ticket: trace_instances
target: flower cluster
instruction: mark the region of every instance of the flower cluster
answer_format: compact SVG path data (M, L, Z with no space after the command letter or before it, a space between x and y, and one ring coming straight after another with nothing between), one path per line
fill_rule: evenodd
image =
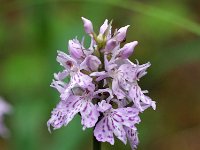
M3 100L4 99L0 97L0 136L3 137L8 137L9 135L9 131L5 125L4 122L4 115L10 113L11 111L11 107L8 103Z
M136 63L132 63L128 58L134 52L134 47L139 43L135 41L123 45L126 37L126 33L129 26L126 26L114 31L114 33L111 32L112 26L112 22L105 21L101 27L97 35L93 30L93 26L91 21L82 17L85 31L91 38L91 43L88 49L84 45L84 39L80 42L77 38L69 40L68 47L69 55L63 52L58 51L57 61L64 67L63 71L54 74L54 79L51 85L59 91L60 95L60 101L51 113L51 117L47 123L49 130L51 126L55 129L65 126L73 119L76 114L81 114L81 124L83 125L83 129L94 127L94 135L98 141L104 142L108 142L113 145L114 143L114 135L125 144L129 141L132 149L136 149L138 142L138 135L136 126L140 121L139 113L144 111L147 107L152 107L154 110L156 106L154 101L152 101L150 97L146 96L147 90L144 91L139 87L138 82L147 72L146 71L150 64L149 62L141 65L136 60ZM70 82L65 82L67 77Z

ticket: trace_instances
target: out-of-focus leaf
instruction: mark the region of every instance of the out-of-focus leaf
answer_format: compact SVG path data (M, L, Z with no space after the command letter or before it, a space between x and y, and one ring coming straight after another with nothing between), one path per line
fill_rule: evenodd
M151 17L155 17L165 21L183 28L195 34L200 35L200 25L197 23L191 20L173 13L158 8L153 6L147 5L146 5L143 3L135 1L127 1L111 0L83 0L85 1L79 0L65 0L67 1L60 0L60 2L90 2L107 4L115 6L133 11L138 12ZM36 5L48 3L53 3L56 1L54 0L45 0L41 1L38 1L27 4L21 3L19 6L19 8L25 8ZM12 10L15 5L15 3L11 3L10 5L6 6L7 10L4 10L5 12L9 10Z
M187 17L182 17L176 14L177 13L173 13L170 11L166 11L150 5L147 5L143 3L135 1L123 1L121 4L119 1L111 0L110 1L102 0L98 1L98 2L110 4L115 6L127 9L133 11L138 12L145 15L152 17L154 17L167 22L178 26L200 36L200 25L197 23L191 20L186 18ZM93 0L88 0L91 1Z
M154 69L152 69L150 70L153 75L152 76L151 82L154 82L159 78L165 73L182 65L186 63L188 63L200 60L200 39L193 41L182 44L181 44L174 46L169 46L168 48L164 48L161 51L154 54L153 55L151 62L153 66Z
M30 97L28 101L20 100L17 98L15 98L16 102L15 101L12 117L12 134L13 142L11 146L10 144L11 149L20 150L24 149L29 150L41 149L39 144L41 139L41 127L43 126L44 120L45 104L42 100L43 99L35 98L37 99L32 99L33 97L34 96ZM25 97L19 97L22 99L26 99L27 94L24 94ZM31 105L30 103L30 99L32 100Z
M59 150L66 150L79 149L87 147L87 145L88 141L92 141L92 133L90 129L88 129L84 131L82 129L80 116L76 116L68 125L67 127L64 127L58 130L53 131L51 135L48 136L51 136L51 141L47 146L47 148L50 150L54 150L59 148ZM79 145L80 142L83 145Z
M45 73L47 68L45 68L46 64L44 60L38 55L29 53L29 55L27 54L16 54L8 59L6 61L2 70L3 75L2 73L1 75L4 76L4 80L2 82L5 88L7 88L7 90L14 90L18 91L21 89L27 89L38 87L41 85L41 80L45 80L46 73Z

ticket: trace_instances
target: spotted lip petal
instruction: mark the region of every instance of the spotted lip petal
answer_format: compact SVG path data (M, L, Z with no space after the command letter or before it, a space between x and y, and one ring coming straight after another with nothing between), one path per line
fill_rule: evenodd
M79 72L77 73L73 76L71 76L71 82L75 84L77 84L81 87L89 90L90 91L94 91L95 87L95 86L92 82L92 78L91 77L87 75L82 73L83 72Z
M77 96L70 96L66 101L62 100L59 102L57 106L53 110L51 113L52 114L50 119L48 120L47 125L50 132L50 126L52 126L54 130L60 128L64 125L67 125L80 110L81 102Z
M82 104L84 105L83 106L81 111L80 111L82 119L81 122L83 126L83 129L88 128L94 127L96 123L98 120L99 115L100 115L98 111L97 110L96 106L91 102L86 102Z
M144 111L147 108L151 106L155 111L156 107L155 102L151 100L151 98L145 95L144 94L140 87L136 84L133 84L131 88L130 89L129 94L128 94L132 100L136 108L137 107L140 111Z
M52 112L52 115L50 119L48 120L47 125L50 132L50 126L52 126L54 130L55 129L61 128L64 124L66 126L74 117L79 111L81 113L82 119L81 123L83 124L84 128L89 128L93 127L96 123L98 119L99 113L97 110L96 106L91 102L92 100L93 99L88 99L88 97L81 96L77 96L71 95L65 100L61 100L59 104L57 106Z
M127 137L132 149L133 150L135 150L136 149L138 144L139 144L138 133L137 131L127 127L124 127L124 128L126 132Z
M111 109L113 108L108 109L104 112L104 116L97 124L94 130L94 134L97 140L103 142L108 142L113 145L114 143L114 139L113 134L125 144L126 144L127 140L126 133L124 129L124 126L126 126L132 129L136 129L134 125L140 121L139 116L138 117L139 112L137 109L129 107L125 108ZM98 107L102 107L102 105L106 106L105 101L104 101L98 105L100 106Z

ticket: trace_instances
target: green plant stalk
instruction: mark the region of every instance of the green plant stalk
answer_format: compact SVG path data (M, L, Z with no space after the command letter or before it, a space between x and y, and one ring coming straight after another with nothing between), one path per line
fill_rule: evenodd
M93 136L93 150L101 150L101 142L97 141L94 135Z

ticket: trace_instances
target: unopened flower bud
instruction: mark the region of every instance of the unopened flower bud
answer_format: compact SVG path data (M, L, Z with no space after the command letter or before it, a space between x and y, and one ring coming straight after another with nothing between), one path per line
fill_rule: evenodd
M121 48L119 56L124 59L126 59L131 55L132 55L133 52L135 47L138 43L137 41L133 41L133 42L128 43L123 46L123 48Z
M106 19L101 27L100 26L99 34L102 34L103 35L108 27L108 20Z
M129 25L126 26L121 28L117 31L116 38L117 41L121 42L125 39L127 30L129 26Z
M93 26L91 21L83 17L81 17L83 21L84 25L85 32L88 34L92 34L93 32Z
M97 37L97 41L99 44L104 42L104 38L102 34L99 34Z
M118 44L118 43L115 39L111 38L113 39L108 40L105 47L105 51L107 52L111 52Z
M68 47L70 55L74 58L78 59L82 57L83 55L82 45L80 44L78 40L69 40Z

